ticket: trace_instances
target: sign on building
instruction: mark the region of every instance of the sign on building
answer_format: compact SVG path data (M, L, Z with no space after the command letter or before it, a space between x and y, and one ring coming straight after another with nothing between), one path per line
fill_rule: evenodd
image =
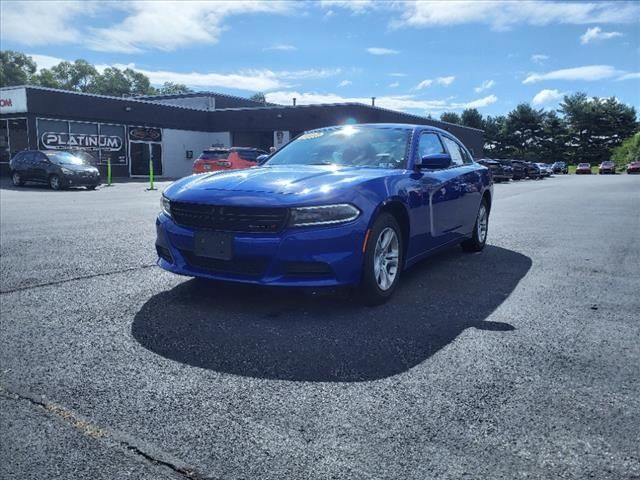
M8 89L0 90L0 114L19 113L27 112L27 105L26 88L16 88L14 89Z

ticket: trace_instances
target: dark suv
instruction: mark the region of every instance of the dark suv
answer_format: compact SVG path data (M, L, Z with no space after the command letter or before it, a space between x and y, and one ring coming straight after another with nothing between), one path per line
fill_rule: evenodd
M10 162L11 178L15 186L21 186L28 182L46 183L53 189L57 190L74 186L84 186L88 189L95 189L101 182L98 169L89 162L86 157L77 156L70 151L58 150L28 150L17 153Z

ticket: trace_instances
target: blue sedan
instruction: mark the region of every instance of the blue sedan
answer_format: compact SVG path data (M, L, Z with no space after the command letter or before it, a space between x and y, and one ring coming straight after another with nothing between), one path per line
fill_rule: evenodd
M492 180L487 168L475 162L463 144L448 132L429 126L394 124L360 124L324 128L304 133L272 155L263 165L248 169L195 175L178 180L165 190L161 199L161 212L156 221L158 264L166 270L183 275L228 281L281 286L356 286L364 301L370 304L382 303L392 295L403 270L443 247L460 244L465 251L481 251L485 245L492 199Z

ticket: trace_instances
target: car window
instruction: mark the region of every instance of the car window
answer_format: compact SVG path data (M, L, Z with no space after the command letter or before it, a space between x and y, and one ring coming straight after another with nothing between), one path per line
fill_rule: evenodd
M14 156L13 161L15 163L20 164L24 162L24 157L25 153L24 152L20 152Z
M274 153L267 162L267 166L295 164L316 165L334 165L397 169L406 167L406 156L412 131L406 128L385 128L351 125L330 128L308 132L298 137Z
M447 137L443 137L443 140L451 156L453 165L458 166L465 164L464 159L461 149L457 143L451 139Z
M225 160L228 158L229 152L228 150L218 150L216 151L204 151L200 154L199 159L204 160Z
M240 159L247 161L256 162L257 158L260 154L258 151L254 150L237 150L238 155Z
M434 133L423 133L420 138L419 145L419 152L420 158L428 155L445 153L444 148L438 135Z

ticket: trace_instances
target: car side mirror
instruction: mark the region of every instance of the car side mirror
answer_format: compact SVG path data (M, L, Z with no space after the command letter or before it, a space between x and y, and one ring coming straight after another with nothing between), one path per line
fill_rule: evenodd
M450 155L451 154L441 153L439 154L432 154L423 156L419 165L418 164L419 168L430 169L442 169L449 168L452 163L452 159Z
M258 165L262 165L263 164L269 159L269 155L263 154L264 155L259 155L256 159Z

